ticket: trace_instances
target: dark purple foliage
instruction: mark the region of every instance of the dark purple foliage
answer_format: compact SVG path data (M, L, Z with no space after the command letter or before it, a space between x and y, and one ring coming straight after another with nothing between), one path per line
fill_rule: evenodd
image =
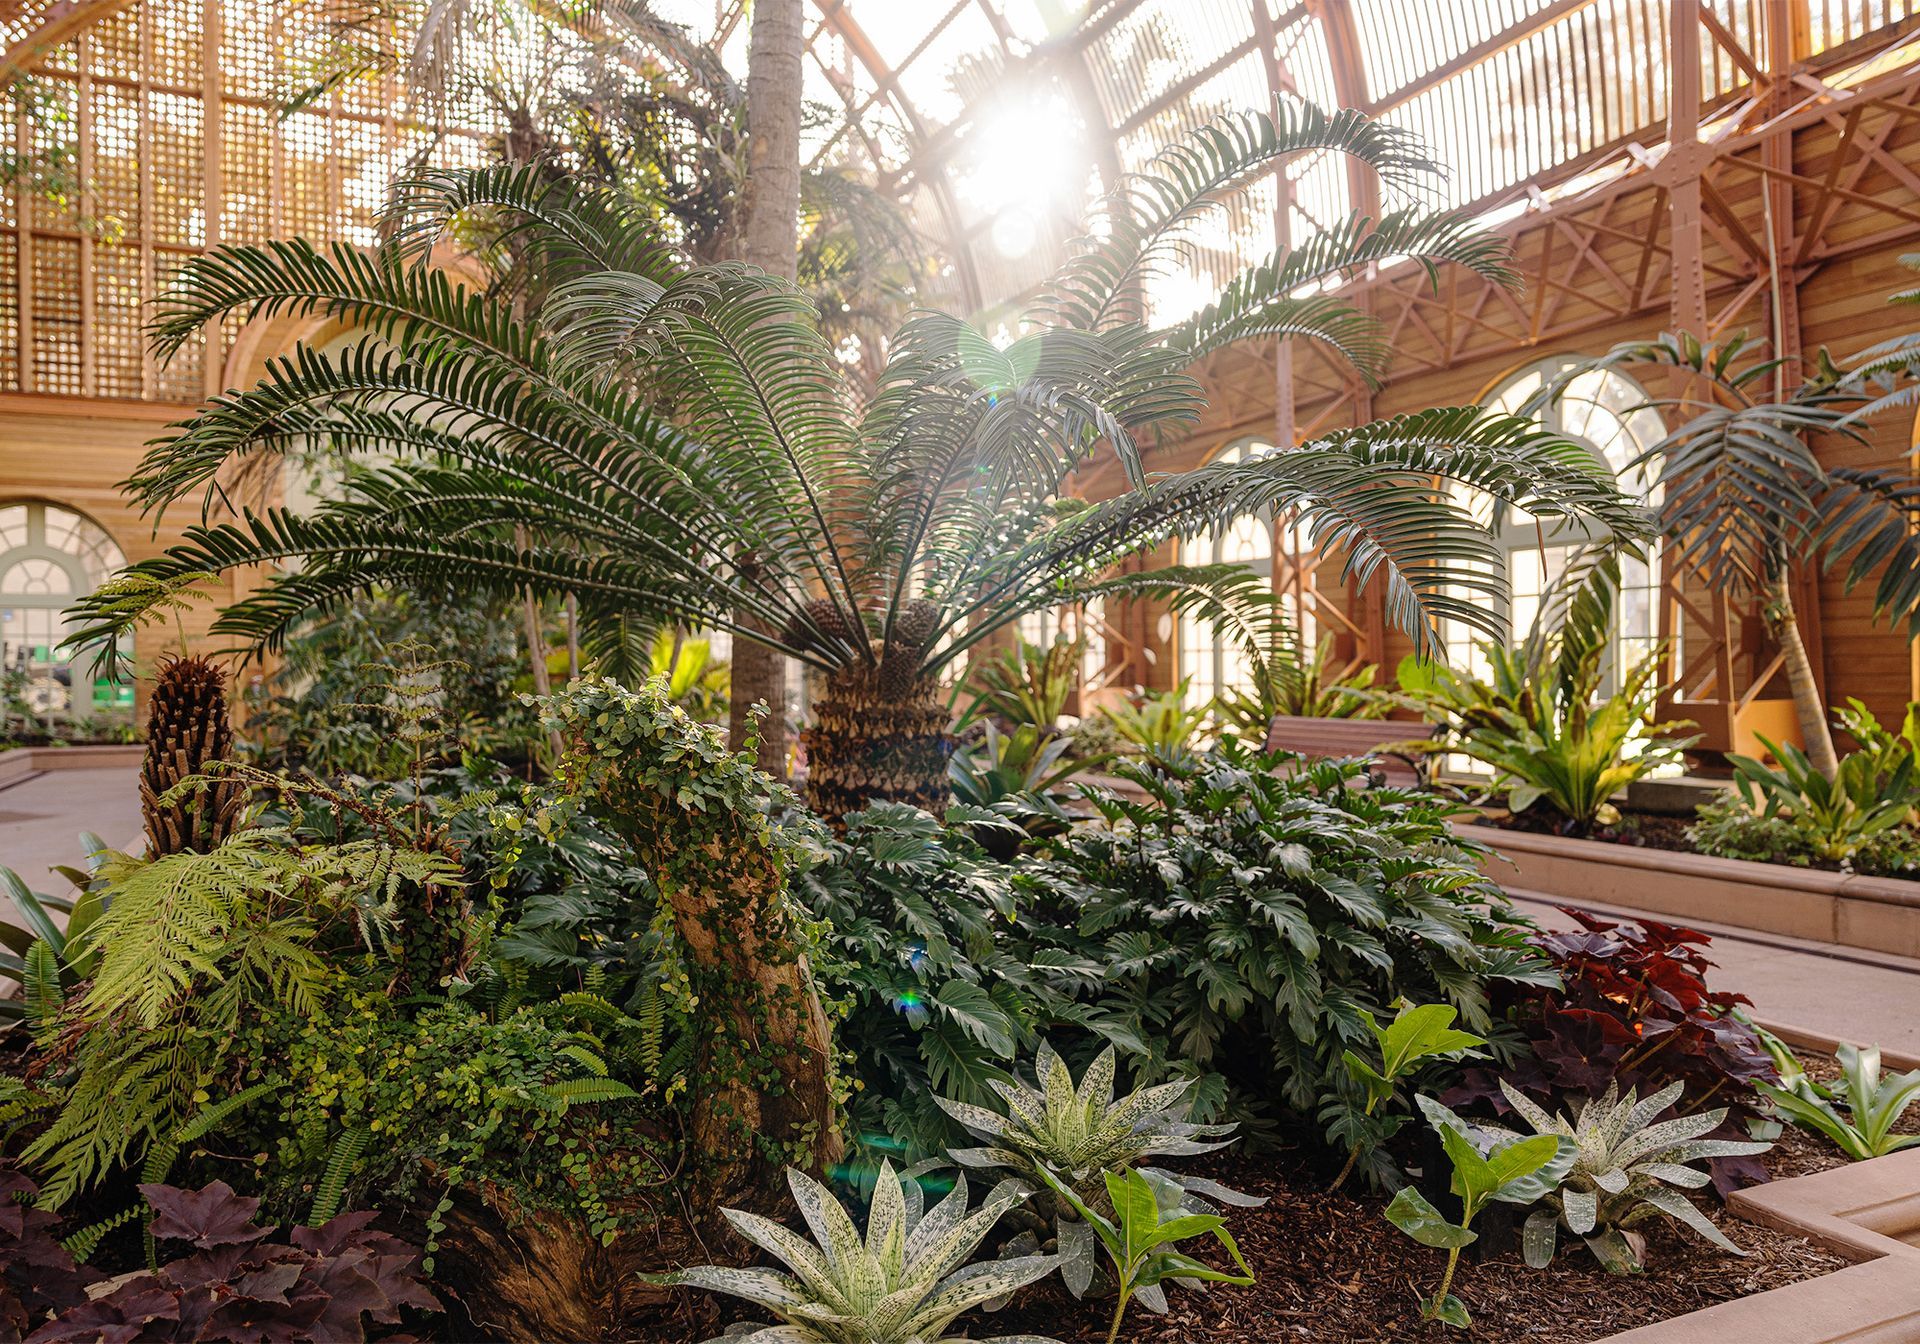
M85 1287L101 1276L74 1261L53 1234L60 1221L54 1214L34 1208L31 1201L37 1190L35 1183L14 1169L0 1166L0 1337L18 1339L26 1333L33 1321L86 1301Z
M140 1186L156 1214L152 1229L157 1239L188 1242L195 1252L127 1280L109 1294L67 1308L28 1337L28 1344L144 1344L148 1341L217 1341L223 1344L347 1344L368 1339L368 1325L397 1326L402 1308L438 1311L441 1305L418 1277L419 1254L394 1237L371 1229L372 1213L347 1213L316 1229L294 1228L287 1243L268 1242L270 1230L253 1223L261 1201L238 1195L222 1181L194 1192L160 1184Z
M1456 1106L1483 1101L1502 1113L1508 1108L1496 1085L1500 1077L1552 1107L1599 1093L1611 1082L1646 1095L1678 1080L1687 1085L1678 1109L1689 1112L1727 1105L1732 1125L1752 1113L1755 1079L1776 1081L1776 1069L1754 1028L1732 1016L1733 1009L1751 1002L1743 995L1709 989L1705 977L1714 964L1704 954L1711 937L1692 929L1655 922L1615 923L1562 907L1582 927L1576 931L1536 933L1530 940L1561 976L1564 989L1517 986L1508 1016L1525 1034L1530 1051L1502 1073L1473 1069L1445 1099ZM1753 1158L1715 1163L1716 1181L1724 1188L1766 1178Z

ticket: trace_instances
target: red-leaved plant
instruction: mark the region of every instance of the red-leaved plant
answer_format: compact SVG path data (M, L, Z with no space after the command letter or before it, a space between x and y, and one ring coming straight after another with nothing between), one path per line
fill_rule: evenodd
M55 1237L60 1220L55 1214L32 1207L38 1188L33 1181L12 1167L0 1167L0 1339L22 1339L34 1321L46 1319L47 1315L86 1302L86 1287L102 1276L76 1262Z
M1561 976L1563 989L1514 985L1506 1016L1524 1035L1528 1049L1498 1074L1483 1068L1470 1070L1444 1100L1455 1107L1483 1101L1502 1114L1509 1108L1498 1087L1498 1076L1554 1109L1571 1098L1599 1096L1611 1082L1647 1096L1678 1080L1686 1087L1675 1109L1682 1114L1718 1106L1729 1106L1729 1127L1741 1129L1756 1112L1755 1080L1776 1081L1777 1072L1756 1031L1733 1011L1751 1002L1744 995L1709 989L1705 977L1715 964L1704 954L1711 937L1695 930L1653 921L1617 923L1561 907L1581 927L1575 931L1535 933L1529 940ZM1767 1178L1754 1159L1722 1159L1714 1164L1716 1185L1724 1190Z
M66 1307L27 1337L28 1344L142 1344L146 1341L248 1341L252 1344L356 1344L369 1338L368 1326L398 1326L403 1307L436 1312L441 1305L418 1277L419 1254L398 1239L370 1228L371 1212L342 1214L319 1228L293 1228L288 1243L269 1242L270 1229L253 1223L260 1203L217 1181L197 1191L152 1183L139 1187L157 1214L151 1228L156 1239L189 1243L194 1252L126 1280L106 1295Z

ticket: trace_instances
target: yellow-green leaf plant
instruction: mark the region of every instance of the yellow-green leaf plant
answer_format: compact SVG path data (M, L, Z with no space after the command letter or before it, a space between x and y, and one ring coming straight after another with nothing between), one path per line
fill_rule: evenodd
M1459 1058L1477 1054L1486 1038L1453 1028L1458 1009L1446 1004L1403 1005L1392 1022L1383 1029L1369 1010L1359 1009L1359 1014L1378 1046L1380 1061L1378 1067L1350 1048L1341 1056L1348 1075L1365 1093L1363 1115L1369 1118L1390 1101L1398 1085L1430 1060ZM1333 1184L1334 1190L1343 1185L1368 1142L1364 1135L1355 1134L1349 1147L1348 1156Z
M1920 1069L1883 1078L1879 1047L1861 1049L1845 1043L1835 1053L1843 1075L1840 1088L1826 1087L1798 1071L1779 1086L1756 1080L1756 1086L1786 1120L1829 1137L1851 1160L1861 1161L1920 1145L1920 1135L1895 1133L1892 1128L1920 1094Z
M1056 1196L1071 1205L1097 1236L1109 1260L1117 1288L1117 1299L1106 1344L1116 1344L1128 1305L1136 1299L1158 1311L1166 1310L1163 1283L1170 1280L1193 1286L1216 1282L1246 1287L1255 1281L1251 1270L1225 1226L1225 1219L1214 1213L1188 1213L1164 1208L1153 1184L1137 1169L1103 1174L1109 1215L1091 1206L1044 1168L1039 1174ZM1176 1243L1211 1235L1226 1250L1241 1273L1227 1274L1172 1248Z
M1552 1135L1505 1139L1484 1155L1462 1128L1441 1124L1436 1126L1452 1168L1450 1191L1462 1202L1458 1223L1449 1220L1412 1185L1399 1190L1385 1212L1389 1221L1420 1244L1448 1250L1444 1274L1436 1292L1421 1302L1422 1319L1438 1320L1465 1330L1472 1322L1467 1307L1451 1291L1461 1250L1479 1238L1469 1225L1486 1204L1541 1175L1563 1158L1564 1140Z

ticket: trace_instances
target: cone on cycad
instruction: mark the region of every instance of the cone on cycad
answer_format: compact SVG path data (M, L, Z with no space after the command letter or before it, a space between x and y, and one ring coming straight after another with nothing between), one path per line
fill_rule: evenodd
M163 798L178 784L191 776L206 774L209 764L230 759L233 734L225 701L225 671L207 659L196 656L171 659L162 664L150 703L147 746L139 784L149 858L187 852L205 853L223 843L239 826L246 793L237 779L214 777L201 787L163 805Z

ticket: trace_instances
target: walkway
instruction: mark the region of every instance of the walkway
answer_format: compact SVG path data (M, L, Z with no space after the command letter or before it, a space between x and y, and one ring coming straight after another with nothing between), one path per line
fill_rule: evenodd
M1888 1067L1920 1068L1920 962L1858 949L1697 922L1689 925L1713 937L1707 954L1719 969L1708 978L1712 987L1742 993L1753 999L1753 1017L1796 1043L1824 1046L1843 1041L1881 1045ZM1515 902L1544 927L1577 927L1555 905L1568 904L1514 890ZM1590 913L1612 919L1662 918L1599 903L1578 903Z
M45 771L0 790L0 865L14 870L33 891L61 895L68 894L69 883L49 870L55 864L79 866L85 860L79 833L93 831L110 846L124 849L138 842L142 826L137 787L138 766ZM0 918L12 917L12 904L0 896Z

